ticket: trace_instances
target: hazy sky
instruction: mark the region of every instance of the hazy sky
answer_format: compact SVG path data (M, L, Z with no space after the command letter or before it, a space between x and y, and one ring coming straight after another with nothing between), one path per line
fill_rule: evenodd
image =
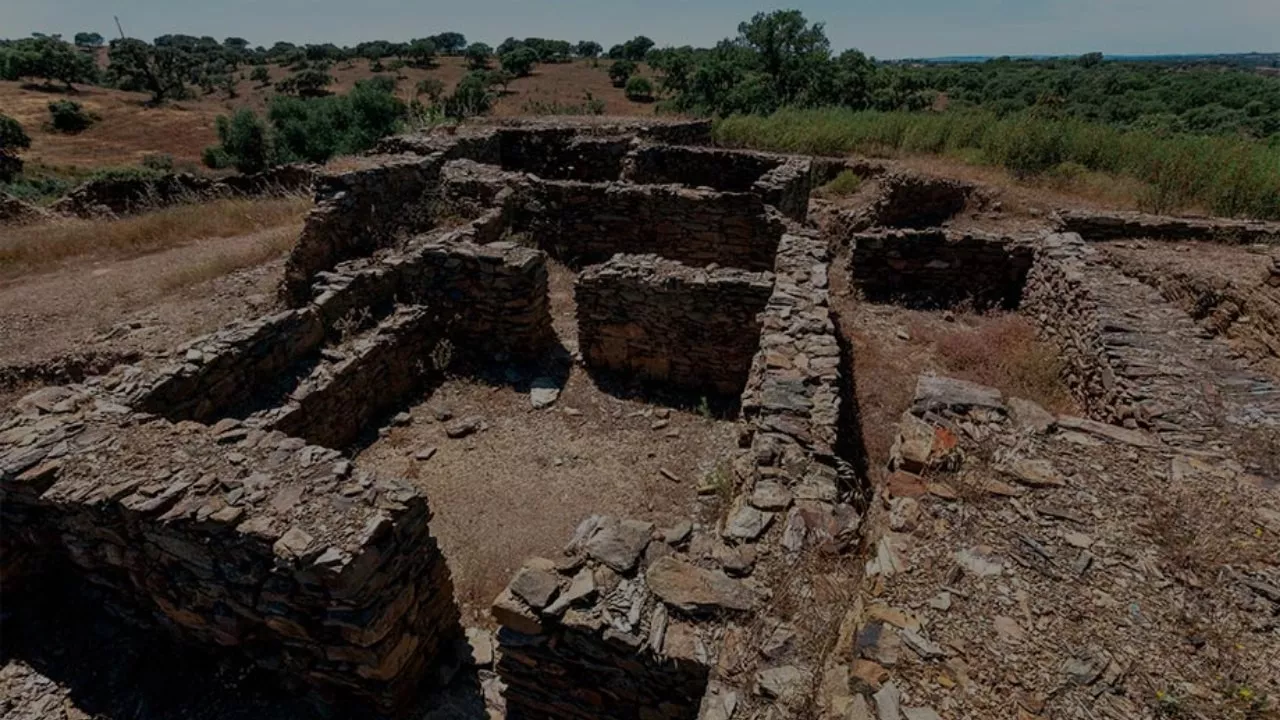
M257 46L279 40L349 44L368 39L402 40L447 30L463 32L468 39L495 43L508 36L537 36L571 40L594 39L607 46L638 34L647 34L661 44L708 44L735 33L737 23L759 10L798 6L811 21L823 21L835 48L857 47L880 58L981 54L1073 54L1096 50L1117 54L1207 52L1280 51L1280 0L806 0L787 3L752 0L459 0L129 0L0 0L0 37L18 37L37 31L70 35L79 30L94 30L110 38L116 35L112 14L118 14L128 35L150 39L165 33L244 37Z

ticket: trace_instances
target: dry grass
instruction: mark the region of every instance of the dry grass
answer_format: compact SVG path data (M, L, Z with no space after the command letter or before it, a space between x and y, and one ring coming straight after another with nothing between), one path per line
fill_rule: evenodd
M179 268L161 277L156 283L162 290L167 292L190 286L246 268L260 265L283 255L292 247L298 236L296 225L291 224L270 229L262 232L257 240L246 248L231 252L220 253L196 264Z
M226 199L200 204L182 205L112 221L59 220L12 230L0 236L0 278L50 269L72 258L123 259L167 249L198 239L236 237L266 230L297 233L300 229L302 219L311 204L310 200L300 197L264 199Z
M912 342L933 345L943 370L957 377L1000 389L1007 395L1014 395L1035 401L1051 411L1062 413L1074 410L1072 397L1061 379L1062 361L1053 348L1038 341L1034 327L1028 319L1019 315L1002 313L983 316L962 314L955 322L940 327L935 323L911 322L908 326Z

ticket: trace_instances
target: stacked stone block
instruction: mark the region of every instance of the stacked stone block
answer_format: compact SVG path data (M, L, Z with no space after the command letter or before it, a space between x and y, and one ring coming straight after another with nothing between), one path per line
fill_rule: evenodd
M334 451L230 421L212 427L148 420L86 391L55 387L38 391L24 402L27 413L6 419L0 438L0 516L3 520L3 584L10 593L18 571L46 571L65 566L104 593L108 610L143 626L172 631L190 642L235 653L279 674L288 684L314 689L317 698L339 705L349 701L391 712L407 705L429 679L428 669L452 646L460 631L448 570L428 530L429 510L424 497L404 483L357 472ZM14 555L27 559L22 565L8 561Z
M652 145L638 148L626 157L622 179L639 184L677 184L693 187L708 187L719 191L756 193L767 204L774 206L793 220L803 221L807 215L808 193L812 182L811 161L803 157L697 147L676 147Z
M927 230L879 230L855 234L850 237L849 270L852 282L868 300L879 302L891 301L911 305L938 306L968 301L979 307L1017 308L1033 257L1033 244L1015 239L931 229Z
M737 397L741 392L759 342L758 314L772 293L773 279L771 273L753 273L731 268L697 269L652 255L618 255L606 263L583 270L575 286L580 341L585 363L593 369L617 371L693 392Z

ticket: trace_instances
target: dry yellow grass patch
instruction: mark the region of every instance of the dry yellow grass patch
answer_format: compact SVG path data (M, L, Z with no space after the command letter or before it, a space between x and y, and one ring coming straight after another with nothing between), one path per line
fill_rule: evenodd
M233 237L274 229L300 231L302 220L312 202L303 196L265 199L226 199L205 203L178 206L116 220L58 220L11 230L0 234L0 276L12 276L49 269L71 258L117 259L137 256L175 247L194 240Z
M158 287L167 292L190 286L246 268L257 266L281 256L291 248L298 235L297 227L291 224L264 231L251 245L232 251L219 253L211 258L177 269L162 276L158 281Z

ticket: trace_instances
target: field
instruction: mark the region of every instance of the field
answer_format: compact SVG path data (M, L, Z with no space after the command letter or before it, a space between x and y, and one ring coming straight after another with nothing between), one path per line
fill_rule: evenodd
M0 81L0 108L23 124L32 140L32 148L23 155L31 169L39 173L41 165L60 174L74 174L76 169L138 164L147 155L161 153L171 155L177 164L198 165L203 148L216 144L215 119L244 106L262 111L274 89L248 80L248 69L242 68L236 90L238 97L229 99L222 91L196 99L175 102L158 108L145 107L147 95L81 84L69 97L102 119L78 135L54 132L47 127L49 118L48 103L68 96L59 91L51 92L24 83ZM539 64L531 76L513 80L493 111L498 117L531 114L568 114L567 106L582 106L588 94L605 102L605 115L652 115L654 104L628 101L621 89L613 87L606 72L611 61L601 60L597 66L586 60L560 64ZM462 59L442 56L437 67L429 70L406 67L399 70L397 92L404 99L410 99L419 80L437 78L450 89L467 73ZM329 89L339 94L348 91L357 81L372 76L367 59L356 59L351 64L338 63L329 71L336 81ZM273 82L288 76L290 71L275 65L269 67Z

